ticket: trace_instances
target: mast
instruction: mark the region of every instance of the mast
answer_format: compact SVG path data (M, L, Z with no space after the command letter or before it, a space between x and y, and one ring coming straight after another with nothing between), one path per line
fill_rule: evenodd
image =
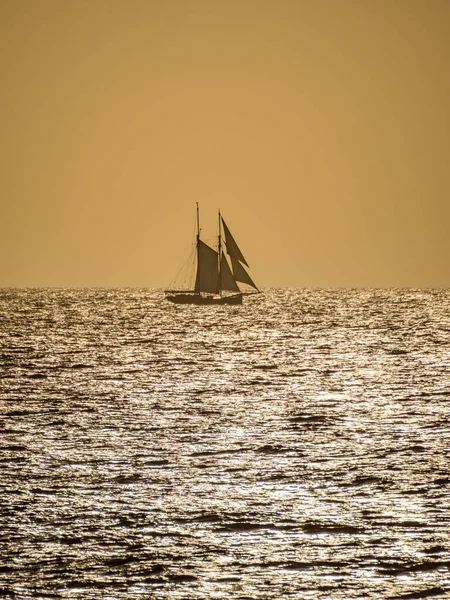
M200 235L200 231L199 210L199 204L197 200L196 205L197 227L196 245L197 261L197 272L195 288L197 288L197 283L199 275L200 259L199 253Z
M219 208L218 215L218 264L219 286L219 294L222 295L222 291L221 270L221 255L222 251L221 246L221 217L220 210Z
M199 215L199 203L197 202L196 201L197 219L197 246L198 244L198 243L200 235Z

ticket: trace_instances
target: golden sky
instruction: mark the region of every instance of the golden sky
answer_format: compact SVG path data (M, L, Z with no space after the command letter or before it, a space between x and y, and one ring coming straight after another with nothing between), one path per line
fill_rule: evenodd
M165 287L189 255L195 224L195 201L199 201L205 238L215 236L217 211L219 207L261 286L450 286L450 1L444 0L0 0L1 133L0 160L0 286L124 286Z

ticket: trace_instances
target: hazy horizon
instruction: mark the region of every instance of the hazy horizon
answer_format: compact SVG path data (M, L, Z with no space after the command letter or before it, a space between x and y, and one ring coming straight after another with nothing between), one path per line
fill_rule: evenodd
M346 0L281 0L276 2L122 1L65 2L4 0L0 5L0 41L2 69L0 251L0 287L128 287L161 288L169 284L188 257L195 230L195 203L200 202L202 229L207 240L215 237L219 208L248 261L258 284L263 287L337 288L450 287L449 187L450 89L450 3L445 0L350 1Z

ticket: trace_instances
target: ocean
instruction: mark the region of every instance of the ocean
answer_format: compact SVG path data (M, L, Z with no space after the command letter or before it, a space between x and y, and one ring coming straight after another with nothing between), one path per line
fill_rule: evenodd
M0 597L21 600L30 598L111 599L119 598L194 599L399 599L450 598L450 290L370 289L323 290L269 289L262 295L245 297L243 306L186 306L167 303L161 291L141 289L0 289Z

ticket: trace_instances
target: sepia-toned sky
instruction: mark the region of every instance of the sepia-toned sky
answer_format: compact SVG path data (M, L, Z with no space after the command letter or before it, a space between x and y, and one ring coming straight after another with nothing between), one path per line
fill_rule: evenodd
M450 1L440 0L4 0L0 1L0 286L127 286L162 287L169 284L189 254L194 234L196 200L200 203L203 233L213 241L219 207L261 286L450 286Z

